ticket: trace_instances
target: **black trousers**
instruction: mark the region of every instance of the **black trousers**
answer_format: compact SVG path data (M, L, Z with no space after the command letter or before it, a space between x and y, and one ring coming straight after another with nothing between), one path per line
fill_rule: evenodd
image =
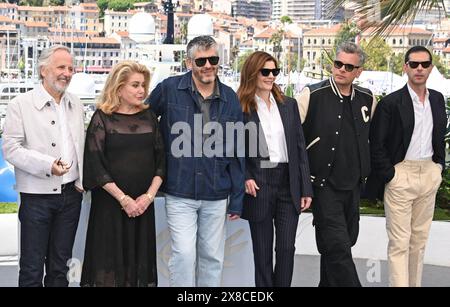
M81 209L82 193L78 192L72 182L66 185L61 194L34 194L20 193L21 201L19 212L19 217L21 224L21 246L19 280L19 287L42 287L42 283L44 272L44 265L46 274L44 280L45 287L64 287L68 286L67 274L68 270L67 262L71 257Z
M316 237L316 241L318 250L321 255L320 276L320 280L319 287L337 287L341 286L354 287L359 287L361 286L352 257L351 248L356 243L359 231L359 213L360 191L360 183L353 190L345 191L337 190L330 186L320 187L322 188L314 187L314 196L312 204Z
M290 287L292 279L294 262L296 233L297 229L299 216L295 209L292 199L289 186L289 178L288 165L284 163L275 168L270 169L270 182L259 190L261 201L269 203L270 208L269 213L262 222L249 222L252 239L255 267L255 285L258 287ZM274 227L275 225L275 249L276 257L275 268L273 265L273 251ZM300 200L298 200L298 206L300 206Z

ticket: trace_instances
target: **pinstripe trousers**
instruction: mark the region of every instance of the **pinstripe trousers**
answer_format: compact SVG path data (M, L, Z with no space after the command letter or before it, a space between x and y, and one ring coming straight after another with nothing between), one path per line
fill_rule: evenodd
M276 168L270 169L270 182L259 185L258 197L260 201L270 206L269 213L262 221L254 222L249 222L252 240L255 266L255 285L258 287L290 287L293 273L296 234L299 216L294 206L291 195L289 185L289 173L287 164L279 164ZM275 227L275 268L273 265L273 257L274 225ZM300 199L297 204L300 205Z

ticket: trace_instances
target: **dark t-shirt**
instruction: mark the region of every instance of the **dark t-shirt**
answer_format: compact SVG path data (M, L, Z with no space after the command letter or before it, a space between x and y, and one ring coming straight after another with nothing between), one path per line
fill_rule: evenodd
M220 97L220 93L218 85L218 80L215 81L215 85L213 93L209 96L207 97L203 97L197 88L194 81L192 80L191 82L192 90L197 99L196 103L198 107L201 111L203 119L203 126L207 124L210 120L210 114L211 102L215 99L219 98Z
M330 184L335 188L339 190L353 190L359 182L361 173L360 158L358 148L358 141L356 136L355 121L353 116L350 96L343 96L343 110L341 127L339 141L336 150L337 150L331 173L329 180Z

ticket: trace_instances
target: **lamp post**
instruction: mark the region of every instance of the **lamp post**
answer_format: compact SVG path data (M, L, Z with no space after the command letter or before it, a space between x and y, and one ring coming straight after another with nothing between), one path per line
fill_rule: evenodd
M299 31L298 36L297 61L297 72L300 72L301 68L301 57L302 53L303 37L303 29L300 28Z
M88 39L88 35L85 34L85 46L84 51L83 66L83 72L86 73L86 63L87 49Z
M163 42L163 44L174 44L174 8L179 5L178 4L174 5L171 0L167 0L169 1L162 1L164 11L167 15L167 30L166 37Z

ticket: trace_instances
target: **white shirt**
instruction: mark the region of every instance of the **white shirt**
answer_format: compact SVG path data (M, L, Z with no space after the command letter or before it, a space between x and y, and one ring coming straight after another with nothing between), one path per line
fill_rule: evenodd
M270 158L270 162L277 163L288 163L288 158L287 147L283 123L275 100L272 94L270 94L270 111L265 101L256 95L255 98L257 105L257 111L267 144Z
M52 98L53 105L56 110L58 122L57 123L60 131L61 141L61 160L66 163L70 166L72 163L72 167L70 167L69 172L63 175L62 180L62 184L68 183L76 180L79 176L77 164L77 159L74 142L68 126L68 120L66 112L66 109L68 105L68 101L66 96L63 96L58 105Z
M414 128L411 140L404 160L424 160L431 159L434 153L432 143L433 120L431 107L429 99L429 92L427 89L424 103L421 103L418 96L408 84L407 87L413 103L414 113Z

